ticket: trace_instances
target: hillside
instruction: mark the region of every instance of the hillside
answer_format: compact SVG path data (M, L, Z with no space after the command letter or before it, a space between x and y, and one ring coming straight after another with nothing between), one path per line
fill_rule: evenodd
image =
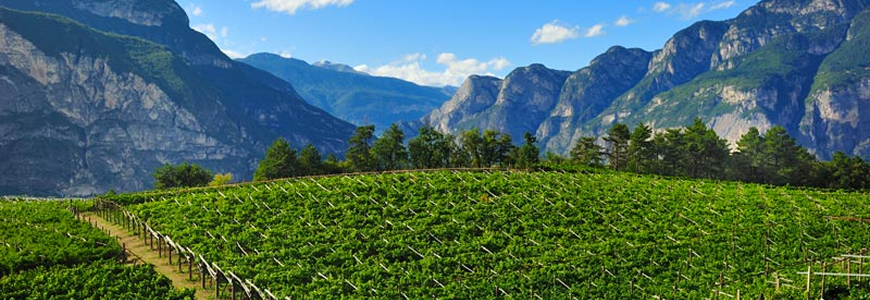
M229 59L203 35L190 29L184 12L172 0L154 0L149 2L78 0L74 1L0 1L0 73L5 79L0 84L0 149L0 167L6 171L0 177L0 194L61 195L92 195L114 189L120 191L142 190L151 187L150 173L161 164L188 161L200 164L215 171L234 173L236 178L249 178L268 145L280 136L299 147L311 142L325 153L342 153L354 127L303 101L289 84L265 72ZM33 12L6 9L2 6L41 11Z
M866 228L859 223L825 218L829 216L858 217L870 214L865 194L803 190L727 182L682 180L614 173L514 172L476 172L439 171L375 175L357 175L295 179L233 187L121 195L108 198L123 203L140 203L125 208L176 243L194 250L217 267L270 291L278 298L359 299L418 299L422 298L481 299L507 297L539 299L570 299L572 295L601 299L653 298L692 299L712 298L716 289L731 296L740 293L746 299L805 296L802 288L776 290L772 282L775 276L786 282L806 282L806 277L795 273L813 265L816 273L822 269L818 263L827 262L829 272L843 271L832 263L840 254L862 253L868 246ZM826 300L844 296L845 278L828 278ZM822 279L813 277L813 295L818 295ZM862 289L851 289L855 298Z
M529 131L537 136L546 150L564 154L583 136L601 136L617 122L633 126L642 122L658 130L686 126L697 116L732 144L752 126L764 131L776 125L783 126L805 146L825 160L837 151L865 157L870 156L870 138L862 126L867 125L868 105L866 68L870 60L864 52L866 24L870 14L865 10L870 4L868 0L843 0L793 1L764 0L751 7L733 19L722 21L702 21L678 32L659 50L649 52L638 49L612 48L592 61L589 66L564 77L548 77L554 70L538 67L532 77L553 78L534 83L507 80L496 92L477 82L481 77L470 77L464 85L471 86L422 119L422 123L452 133L475 127L510 132L516 140L518 132ZM506 110L502 102L514 103L508 114L532 111L522 122L502 122L503 114L484 112ZM490 98L510 100L469 105L462 103Z
M268 72L292 84L302 97L310 103L338 117L360 126L371 124L375 125L377 130L384 130L394 123L415 120L441 105L454 94L442 88L426 87L394 78L378 77L356 72L344 65L320 63L318 66L309 64L304 61L292 58L286 58L272 54L262 53L252 55L239 61Z
M93 205L93 201L60 201L2 198L0 202L0 214L2 218L0 225L0 292L1 299L137 299L148 300L169 299L173 300L194 299L194 290L176 290L169 279L157 273L151 265L138 265L126 264L124 248L109 235L90 225L75 211L83 211Z

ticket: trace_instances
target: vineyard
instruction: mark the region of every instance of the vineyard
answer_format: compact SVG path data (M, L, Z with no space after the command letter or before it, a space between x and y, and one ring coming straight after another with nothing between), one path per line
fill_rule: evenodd
M128 266L118 262L124 258L123 249L114 239L77 217L77 213L93 206L91 201L61 201L0 199L0 299L192 299L193 291L175 291L169 279L158 274L148 265Z
M277 299L470 299L493 298L550 299L622 299L629 298L696 299L742 296L752 300L763 294L804 298L806 277L798 271L848 271L843 254L865 254L870 238L868 224L835 218L870 216L866 194L793 189L727 182L698 181L609 173L513 172L469 172L441 171L294 179L263 184L159 194L123 195L113 200L144 203L127 206L131 218L144 221L148 229L207 264L210 273L220 273L227 292L239 285L265 290L262 295ZM858 280L831 277L810 282L812 293L817 295L826 283L829 293Z

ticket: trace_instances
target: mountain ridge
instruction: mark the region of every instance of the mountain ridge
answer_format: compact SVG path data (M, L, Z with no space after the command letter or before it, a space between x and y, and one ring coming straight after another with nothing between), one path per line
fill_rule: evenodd
M336 116L360 126L371 124L375 125L378 131L388 128L391 124L409 120L415 120L442 104L452 96L447 89L422 86L396 78L374 76L356 71L352 72L339 66L348 66L338 64L340 70L313 65L297 58L287 58L268 53L258 53L239 60L238 61L266 71L290 83L298 90L301 97L310 103Z
M134 24L121 17L101 17L68 7L72 3L90 3L100 8L112 3L125 7L146 4L179 9L173 1L154 0L146 3L126 0L76 0L72 2L14 1L19 6L32 6L45 11L26 11L4 8L9 1L0 1L0 77L0 88L5 96L0 98L0 168L8 171L0 179L0 194L59 195L84 196L107 192L110 188L121 192L149 188L151 170L164 163L194 162L219 172L230 172L240 179L248 178L268 145L279 136L289 139L296 148L310 142L326 153L342 153L354 127L303 101L289 84L265 72L228 59L211 41L186 26L187 18L171 20L170 16L183 16L168 12L157 22L144 17L133 16ZM181 39L170 45L156 43L153 35L130 35L122 33L141 29L140 33L156 34L162 31ZM90 26L86 22L115 25L115 32L104 32ZM67 8L76 19L47 12ZM181 27L185 32L172 32Z
M557 105L545 119L530 114L525 122L539 124L531 131L528 125L500 124L491 120L479 120L475 123L497 125L481 128L510 132L525 130L535 134L545 150L563 154L582 136L602 136L617 121L632 126L643 122L657 130L688 125L697 116L732 144L751 127L759 127L762 131L781 124L805 146L822 158L828 158L836 151L843 151L849 154L870 157L870 137L861 132L859 124L869 123L863 116L870 113L866 104L870 97L860 83L868 77L858 66L870 65L870 58L853 46L848 60L854 64L839 63L836 68L845 72L825 71L832 62L826 58L844 47L849 36L862 37L854 24L866 22L870 0L810 0L792 1L764 0L747 9L733 19L722 21L699 21L674 34L661 49L649 52L637 48L632 58L606 60L617 51L626 53L623 47L614 47L598 57L588 66L572 73L561 88ZM468 113L455 110L445 115L444 106L421 119L421 123L452 133L475 127L450 121ZM848 91L835 91L843 84L820 85L825 80L854 82ZM488 95L490 90L466 91L465 99L474 98L475 94ZM531 85L521 85L502 89L531 89L550 90ZM625 78L616 78L601 70L616 70ZM851 115L849 122L820 116L832 117ZM462 99L454 97L449 103L458 108ZM517 110L534 109L534 104L519 105ZM848 111L835 113L842 108Z

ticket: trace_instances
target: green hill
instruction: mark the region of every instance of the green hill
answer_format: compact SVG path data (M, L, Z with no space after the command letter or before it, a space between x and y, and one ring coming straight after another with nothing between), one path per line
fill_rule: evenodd
M751 299L775 296L775 277L795 288L782 288L776 297L803 297L804 276L796 273L812 266L818 272L820 262L829 262L828 272L846 271L830 264L842 254L865 253L870 235L863 223L834 220L828 216L862 217L870 215L866 194L804 190L727 182L695 181L612 173L516 172L462 172L440 171L292 179L283 181L224 188L115 196L112 200L137 204L126 207L156 230L198 253L215 265L274 293L278 298L347 299L491 299L504 297L528 299L626 299L631 298L714 299L714 291ZM825 285L831 292L824 297L845 299L845 278L828 278ZM817 296L822 280L816 277L811 284ZM855 298L864 290L852 289Z

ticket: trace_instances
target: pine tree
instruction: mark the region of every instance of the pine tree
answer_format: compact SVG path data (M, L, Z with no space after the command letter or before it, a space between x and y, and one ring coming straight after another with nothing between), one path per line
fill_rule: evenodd
M315 175L324 174L325 172L323 164L323 159L321 153L315 148L313 144L309 143L300 151L299 156L297 160L299 165L300 175Z
M374 136L375 126L373 125L363 126L357 127L355 133L349 140L349 147L347 153L347 161L351 170L359 172L374 171L377 167L377 161L372 149L372 141Z
M617 123L608 131L608 136L603 139L608 143L607 155L610 167L615 170L625 170L628 160L628 149L630 137L631 134L629 128L625 124Z
M265 159L261 160L257 169L254 174L254 180L259 181L290 177L298 175L299 168L296 159L296 151L290 146L289 142L280 137L268 148Z
M404 132L399 128L397 124L392 124L390 128L374 143L373 152L377 160L378 170L398 170L407 168L408 164L408 152L404 145Z
M604 148L596 143L596 139L592 137L581 137L575 144L570 153L572 160L583 165L594 167L604 167L602 158L605 153Z

